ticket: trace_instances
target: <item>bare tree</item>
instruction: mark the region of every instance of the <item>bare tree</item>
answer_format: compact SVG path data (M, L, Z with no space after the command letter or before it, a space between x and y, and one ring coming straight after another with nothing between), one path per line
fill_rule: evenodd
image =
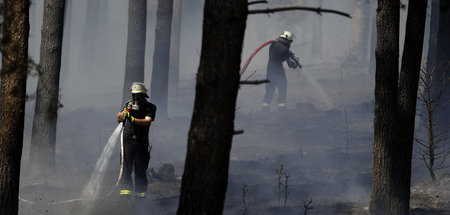
M167 108L168 98L169 70L170 43L171 39L171 29L173 6L173 0L158 0L157 19L155 30L155 45L153 59L153 63L151 85L151 101L158 107L159 115L164 118L168 116L168 112Z
M59 100L59 89L61 61L61 56L63 32L63 27L65 0L44 0L44 9L42 29L42 35L40 53L40 60L38 76L38 82L36 94L36 99L35 112L33 122L32 135L30 149L30 169L35 173L42 172L44 176L54 169L55 161L55 147L57 120L57 112L60 105Z
M126 54L125 73L123 89L122 104L129 99L128 96L130 95L129 88L133 82L144 82L145 57L146 31L147 4L147 0L129 0L128 17L128 26L127 49Z
M443 73L439 79L435 79L436 66L429 70L427 64L421 71L418 96L419 106L417 115L423 120L424 128L420 127L416 129L416 137L414 138L417 143L417 150L424 162L432 179L436 183L438 183L435 173L435 170L441 169L445 167L445 161L450 152L447 135L449 128L443 128L439 126L439 122L437 116L441 110L445 108L449 101L445 101L441 100L441 96L446 92L449 83L448 80L448 76L446 72ZM441 88L438 93L433 93L433 85L438 83ZM438 65L446 67L444 71L447 71L449 64L445 65Z
M242 208L243 212L242 214L245 215L249 212L247 212L248 210L247 202L246 200L246 196L248 192L248 189L246 184L244 184L242 188L242 197L243 207L242 205L243 209Z
M0 106L3 107L0 116L1 123L0 130L0 214L5 215L14 215L18 214L18 203L20 172L20 168L23 142L24 116L27 74L28 52L29 20L29 0L4 0L4 16L2 46L2 66L0 74L1 85L0 96Z
M228 176L229 157L234 129L235 108L240 76L240 60L247 16L247 0L232 0L228 1L216 0L205 0L202 45L199 69L197 75L196 94L192 119L188 137L188 147L183 175L178 214L222 214L227 186Z
M410 1L409 3L406 27L406 34L400 75L398 71L399 65L399 35L400 5L398 1L378 0L377 28L376 67L374 121L374 146L373 179L370 207L371 214L405 215L409 214L409 206L411 175L411 164L417 93L419 78L426 12L427 0Z

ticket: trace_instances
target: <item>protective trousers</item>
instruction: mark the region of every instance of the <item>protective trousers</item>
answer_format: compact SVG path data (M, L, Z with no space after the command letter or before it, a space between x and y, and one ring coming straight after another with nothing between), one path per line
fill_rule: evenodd
M134 167L135 177L135 182L134 191L137 193L142 193L146 192L148 183L147 179L146 172L150 158L150 152L148 148L149 145L148 138L144 138L140 139L134 135L128 135L124 133L123 137L124 157L122 183L122 190L133 190L133 182L131 176Z
M278 90L278 105L283 104L285 105L286 101L287 91L287 81L285 73L276 73L268 72L267 74L267 78L270 82L265 84L266 89L263 101L263 103L270 104L274 93L276 87Z

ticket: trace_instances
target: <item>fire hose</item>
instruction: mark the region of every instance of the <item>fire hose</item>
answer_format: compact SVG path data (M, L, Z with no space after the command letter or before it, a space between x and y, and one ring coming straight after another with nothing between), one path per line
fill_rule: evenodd
M242 76L242 75L245 71L253 57L264 47L272 43L276 42L275 40L272 40L268 41L264 43L255 50L249 57L244 65L240 71L240 75Z
M241 77L243 73L244 73L250 62L257 53L264 47L277 41L273 40L269 40L258 47L249 57L240 71L240 73ZM302 66L299 61L292 52L289 52L289 56L294 62L298 68L302 68Z

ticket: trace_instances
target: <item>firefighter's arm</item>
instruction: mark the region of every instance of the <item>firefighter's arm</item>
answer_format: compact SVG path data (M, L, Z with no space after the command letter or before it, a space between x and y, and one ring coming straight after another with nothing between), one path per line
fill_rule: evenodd
M150 118L152 117L147 116L143 119L134 118L134 122L133 123L140 126L149 126L152 119Z
M299 57L298 59L293 52L289 52L289 58L286 60L289 66L290 67L294 69L297 67L302 68L302 66L299 61ZM293 66L289 65L289 61L288 63L289 60Z

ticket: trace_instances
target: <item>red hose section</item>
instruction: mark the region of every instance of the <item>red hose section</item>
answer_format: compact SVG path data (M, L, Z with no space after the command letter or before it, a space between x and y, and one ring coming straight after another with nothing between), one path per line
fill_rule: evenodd
M240 75L242 75L245 71L248 65L252 59L259 51L260 50L267 45L277 41L273 40L269 40L271 41L268 41L264 43L255 50L250 56L247 60L243 67L242 68L240 72Z

